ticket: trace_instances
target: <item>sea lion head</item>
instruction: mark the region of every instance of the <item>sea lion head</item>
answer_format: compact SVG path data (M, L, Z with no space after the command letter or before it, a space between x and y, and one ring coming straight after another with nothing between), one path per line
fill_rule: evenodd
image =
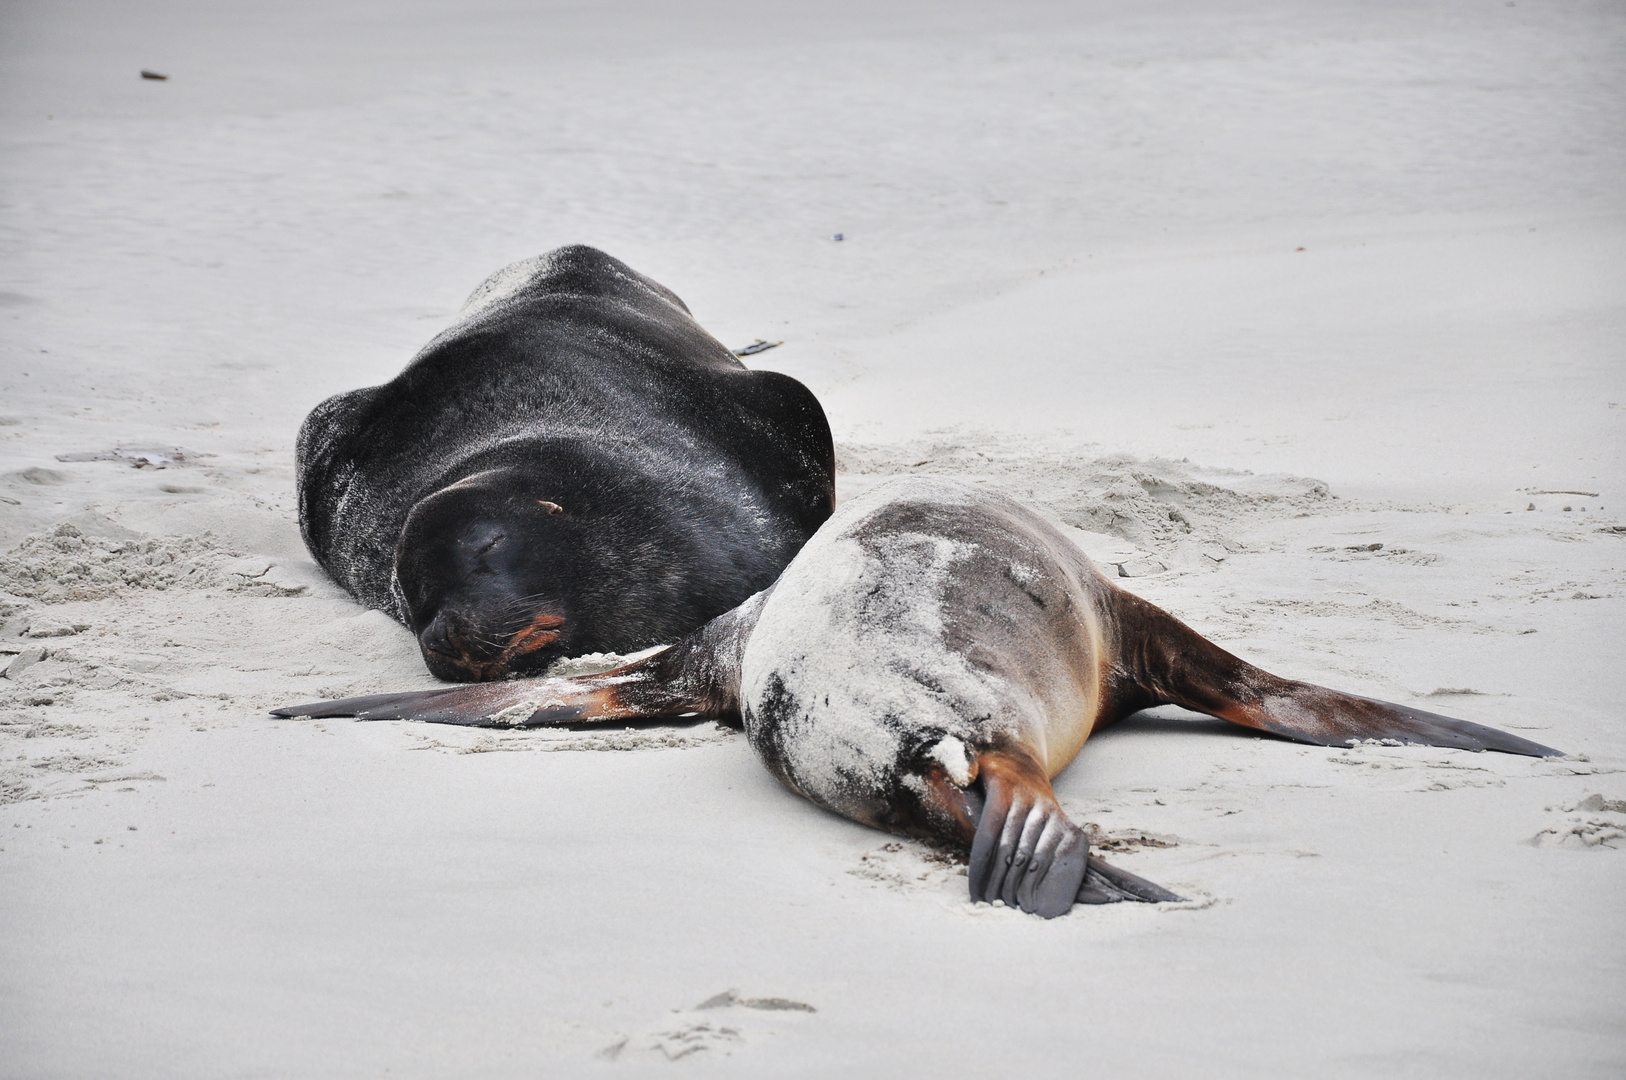
M421 499L410 512L395 551L395 573L408 625L418 638L425 662L435 677L452 681L484 681L540 672L555 659L566 654L572 640L572 614L563 603L561 586L572 572L572 521L566 508L535 491L522 470L495 469L462 480Z

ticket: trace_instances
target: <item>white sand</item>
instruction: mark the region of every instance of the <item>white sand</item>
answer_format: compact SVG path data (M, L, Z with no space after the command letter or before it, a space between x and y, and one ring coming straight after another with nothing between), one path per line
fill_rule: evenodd
M891 4L371 4L33 3L0 13L0 571L5 624L60 635L0 642L49 657L0 684L0 1074L9 1077L553 1076L680 1067L718 1074L1615 1077L1626 1071L1626 724L1626 512L1626 13L1584 3ZM1135 589L1272 670L1498 725L1583 756L1547 761L1418 749L1323 750L1255 739L1181 716L1139 718L1091 742L1057 786L1067 808L1115 838L1121 865L1199 899L1184 909L1086 908L1052 924L966 902L958 869L816 809L777 787L738 737L712 726L591 736L268 719L271 704L429 683L406 631L344 599L303 553L293 516L291 442L302 414L328 393L388 378L497 266L575 240L597 244L676 290L724 341L785 340L754 362L803 378L824 400L844 449L843 493L905 468L979 476L1084 528L1088 550L1137 574ZM163 470L55 457L118 447L186 452Z

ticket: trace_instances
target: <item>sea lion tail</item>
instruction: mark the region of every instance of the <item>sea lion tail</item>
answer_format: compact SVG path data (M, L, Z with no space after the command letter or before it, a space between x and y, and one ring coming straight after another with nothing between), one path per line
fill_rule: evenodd
M1563 752L1497 729L1393 703L1347 694L1312 684L1283 679L1243 661L1202 637L1175 617L1129 593L1122 593L1119 621L1125 665L1143 691L1158 702L1175 704L1244 726L1314 745L1343 746L1370 740L1536 756L1562 756Z
M285 718L353 717L364 720L404 720L478 727L533 727L599 723L632 719L707 717L739 722L739 660L766 595L766 590L658 653L604 673L572 678L549 678L448 686L424 691L364 696L273 709L272 715Z

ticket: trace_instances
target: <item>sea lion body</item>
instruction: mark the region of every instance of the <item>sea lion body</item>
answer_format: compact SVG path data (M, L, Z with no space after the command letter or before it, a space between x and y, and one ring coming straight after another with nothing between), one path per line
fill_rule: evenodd
M1117 587L1058 528L1010 499L957 481L909 476L882 485L844 505L797 556L775 584L666 651L600 676L380 696L278 710L278 714L416 719L448 723L538 725L695 713L739 721L759 758L785 785L838 814L887 830L969 849L971 896L1053 917L1079 902L1174 899L1172 894L1088 856L1088 838L1061 810L1048 781L1075 757L1092 732L1144 707L1172 703L1304 742L1333 746L1368 737L1541 756L1557 752L1495 729L1280 678L1233 657L1167 613Z
M300 432L297 456L301 529L317 562L360 601L393 615L418 634L427 664L443 679L487 679L540 669L558 655L636 649L677 639L769 584L832 511L835 460L828 425L816 399L799 382L777 373L750 370L698 325L672 292L591 247L569 247L505 268L477 289L453 326L438 336L392 382L331 397L311 412Z
M1045 520L1011 500L954 482L921 478L887 484L842 509L840 521L817 537L773 587L742 655L740 704L746 731L763 762L789 786L832 810L880 827L921 831L905 808L921 796L922 770L934 767L963 778L973 770L971 755L999 746L1024 748L1048 779L1070 763L1102 717L1104 671L1116 644L1107 637L1115 589L1078 549Z

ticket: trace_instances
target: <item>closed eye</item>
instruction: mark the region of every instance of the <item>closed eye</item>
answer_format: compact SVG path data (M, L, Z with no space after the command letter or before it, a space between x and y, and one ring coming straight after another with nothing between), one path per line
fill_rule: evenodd
M501 545L506 539L505 535L499 534L488 541L476 551L476 555L483 555L491 551Z

